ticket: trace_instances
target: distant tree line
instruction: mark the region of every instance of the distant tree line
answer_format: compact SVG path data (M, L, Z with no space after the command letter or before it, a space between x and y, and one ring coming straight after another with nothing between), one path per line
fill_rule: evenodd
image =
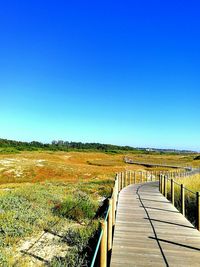
M116 153L120 151L134 151L137 149L129 146L121 146L108 144L94 143L71 142L67 141L59 140L54 140L50 143L44 143L36 141L28 142L17 141L4 139L0 139L0 146L1 150L5 151L6 150L11 152L27 150L29 151L38 150L45 150L62 151L83 150L93 150L98 151L111 152Z
M4 139L0 139L0 153L8 152L9 153L16 153L22 151L46 150L57 151L100 151L109 153L113 153L128 152L134 153L157 154L161 154L165 153L170 154L180 154L195 153L192 151L183 150L161 149L138 148L136 148L129 146L121 146L109 144L93 143L72 142L60 140L54 140L50 143L44 143L36 141L28 142L17 141Z

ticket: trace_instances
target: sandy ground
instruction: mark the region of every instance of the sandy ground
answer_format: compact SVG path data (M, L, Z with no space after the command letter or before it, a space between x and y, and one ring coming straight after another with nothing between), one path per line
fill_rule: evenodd
M29 267L42 266L46 265L55 257L63 257L65 256L68 249L69 248L67 244L64 240L64 232L68 229L69 225L69 224L66 223L66 225L62 227L62 231L44 231L40 233L36 236L21 241L17 249L16 250L15 264L19 263L24 262L24 266L31 266Z

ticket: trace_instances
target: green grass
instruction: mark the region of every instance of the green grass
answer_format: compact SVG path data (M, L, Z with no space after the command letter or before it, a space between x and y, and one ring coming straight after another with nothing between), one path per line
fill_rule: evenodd
M84 255L89 240L93 235L97 229L98 219L94 219L99 206L99 198L109 196L111 191L110 189L113 185L113 181L107 180L102 182L98 180L77 184L61 183L45 183L31 184L13 189L8 191L0 191L0 266L9 266L9 258L12 258L12 255L6 252L14 246L16 246L21 239L27 238L46 229L52 229L56 221L68 221L72 224L81 226L77 229L72 227L65 233L65 238L70 244L70 250L66 253L66 257L54 259L51 264L54 266L79 266L88 259ZM67 260L71 265L66 265ZM71 238L71 243L69 242Z
M55 220L55 215L51 211L54 207L56 203L62 201L65 189L61 188L57 188L47 185L40 185L36 185L28 186L25 191L21 188L9 191L1 194L0 201L0 246L5 247L14 244L19 238L27 236L34 232L42 229L51 225L51 222Z

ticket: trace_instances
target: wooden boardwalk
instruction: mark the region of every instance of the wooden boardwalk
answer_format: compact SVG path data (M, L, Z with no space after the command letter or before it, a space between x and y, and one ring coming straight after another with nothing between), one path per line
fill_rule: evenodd
M158 182L152 182L143 184L130 185L126 187L120 192L119 197L114 235L113 246L111 260L111 267L146 266L193 266L200 266L200 232L197 230L177 210L158 190Z

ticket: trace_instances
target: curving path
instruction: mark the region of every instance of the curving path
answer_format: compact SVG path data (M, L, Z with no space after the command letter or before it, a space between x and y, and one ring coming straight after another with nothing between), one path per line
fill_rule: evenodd
M179 213L175 207L158 191L158 182L152 182L150 183L131 185L125 188L120 192L119 197L114 235L113 246L111 260L111 267L126 266L126 267L133 266L156 266L193 266L200 266L200 232L194 228L192 224L185 219L183 215Z

